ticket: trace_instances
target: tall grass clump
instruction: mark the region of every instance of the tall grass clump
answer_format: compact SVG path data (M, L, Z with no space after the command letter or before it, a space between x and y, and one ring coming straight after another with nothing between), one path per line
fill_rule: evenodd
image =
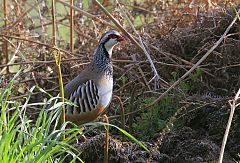
M29 101L31 94L35 87L31 89L28 97L26 98L24 103L22 104L18 102L9 100L13 86L14 80L17 75L9 82L7 87L1 90L0 91L0 109L1 113L0 118L0 157L1 163L30 162L38 163L47 162L62 162L66 159L68 155L71 155L72 161L79 160L82 162L78 156L80 155L74 147L70 145L70 143L78 133L75 129L66 130L63 126L60 131L56 129L57 124L60 114L61 109L46 109L47 102L39 103L29 103ZM26 109L30 106L34 106L38 106L41 110L37 119L38 120L33 120L29 119L26 113ZM64 140L61 139L63 134L68 134L69 136Z

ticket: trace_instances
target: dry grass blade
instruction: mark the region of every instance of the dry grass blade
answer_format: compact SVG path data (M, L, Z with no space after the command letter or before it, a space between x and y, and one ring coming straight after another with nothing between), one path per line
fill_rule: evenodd
M61 67L61 53L59 51L55 50L52 53L54 56L57 70L59 83L60 90L61 102L64 103L64 90L62 78ZM60 120L59 129L65 122L65 107L66 106L62 105L62 108ZM65 138L65 135L63 135L62 140L66 139Z

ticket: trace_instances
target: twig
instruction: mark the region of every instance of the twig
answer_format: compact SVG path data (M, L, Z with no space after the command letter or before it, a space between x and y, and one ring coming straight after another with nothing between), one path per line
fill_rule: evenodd
M137 77L136 79L130 81L121 87L117 90L115 91L118 92L122 90L127 86L128 86L133 83L134 83L139 80L150 74L152 72L148 72L150 73L144 74L144 76Z
M73 54L74 48L74 12L73 8L70 8L70 50ZM74 4L74 0L71 0L70 3L71 6L75 5Z
M56 24L55 9L55 0L52 0L52 39L53 43L52 41L53 47L56 47Z
M136 105L134 105L134 103L136 96L137 85L145 86L144 85L141 81L141 83L134 84L131 94L130 99L129 106L129 110L131 113L134 109L135 107L136 109ZM130 134L133 134L133 115L129 115L129 130Z
M2 47L3 45L3 54L5 55L6 63L10 62L9 61L8 54L8 44L7 40L4 40L3 43ZM4 0L4 27L7 27L8 22L7 19L8 19L7 16L7 0ZM6 69L6 73L9 73L9 68L7 65Z
M34 64L48 64L55 63L55 60L51 60L47 61L29 61L23 62L13 63L9 64L11 63L5 64L0 65L0 69L1 68L9 66L19 65ZM80 60L82 59L79 58L72 58L68 59L62 59L61 61L62 63L65 62ZM84 63L82 64L80 65L82 65L86 64Z
M104 142L105 140L104 151L104 161L102 162L107 163L109 162L109 125L104 125L105 131L106 132L105 134L105 138ZM109 121L107 116L105 114L103 117L105 122L109 124Z
M15 51L13 57L12 55L12 59L9 61L10 62L6 64L8 65L10 65L8 64L14 62L16 54L19 52L19 49L21 45L21 43L19 43L18 46ZM7 66L1 70L0 74L2 74L5 70L6 67L9 68L9 66ZM9 73L9 71L6 72Z
M122 129L125 130L125 110L123 106L123 103L120 97L115 95L114 97L113 95L113 100L114 98L117 99L120 105L121 111L121 121ZM122 141L125 141L125 138L123 134Z
M10 36L3 34L0 33L1 38L2 37L11 38L19 40L26 41L37 44L47 47L53 49L58 50L67 54L72 54L72 53L63 49L59 49L55 47L52 47L51 45L43 43L38 41L32 40L25 38L14 36Z
M38 12L40 20L40 25L39 25L41 28L41 34L43 34L43 38L42 39L44 43L46 40L46 36L45 38L46 29L44 25L45 23L46 18L45 20L44 15L44 13L42 13L40 5L38 5ZM43 6L45 2L42 2L42 4ZM44 54L44 55L46 59L46 54ZM51 25L51 22L50 23Z
M150 11L141 7L133 5L121 3L122 2L118 3L124 6L126 6L137 9L138 10L143 11L145 13L153 14L154 15L155 14L154 11Z
M44 24L37 25L32 28L34 29L43 28L44 27L52 24L52 23L50 20L49 22L45 22ZM69 19L69 17L67 14L66 16L62 18L57 20L57 23L63 22L64 20ZM40 15L40 17L41 17L41 16Z
M163 52L161 51L156 47L150 44L148 44L148 46L156 50L163 55L168 58L174 63L179 64L172 59L180 60L179 61L184 63L186 64L188 64L183 66L186 67L187 67L195 65L193 63L188 61L176 56L176 55L166 52ZM210 75L210 76L215 78L217 76L215 76L207 71L203 69L202 69L206 74ZM186 65L190 65L188 66ZM184 69L185 71L185 68Z
M231 109L227 125L223 139L220 153L218 163L222 163L223 159L224 151L227 140L229 133L229 132L231 125L235 109L237 107L240 105L240 103L237 103L237 101L240 97L240 87L239 89L233 100L230 100L228 101L231 107Z
M140 37L139 41L142 43L140 44L138 43L133 36L130 35L121 25L106 9L97 1L99 0L94 0L96 3L103 11L113 22L119 29L120 30L126 35L127 35L130 40L136 45L140 48L147 57L150 63L151 67L152 68L154 73L157 78L155 79L159 80L160 78L152 61L149 54L148 53L143 44ZM135 29L134 26L133 29Z
M26 94L23 94L25 95L15 96L8 99L13 101L15 100L20 99L21 99L30 95ZM55 91L57 87L55 87L50 89L44 90L47 92ZM31 94L33 95L37 95L43 92L35 92ZM59 91L58 90L58 92L59 92Z
M48 81L49 80L53 80L58 79L58 76L55 76L51 77L36 77L35 79L38 80L47 80ZM30 78L32 79L27 79L19 81L19 83L25 83L33 81L34 79ZM62 75L62 77L69 77L69 75Z
M136 66L138 66L138 70L143 78L144 81L146 86L148 87L149 91L151 91L151 89L150 85L149 85L147 80L145 76L144 75L143 71L139 64ZM131 55L132 60L136 62L137 62L136 57L135 55Z

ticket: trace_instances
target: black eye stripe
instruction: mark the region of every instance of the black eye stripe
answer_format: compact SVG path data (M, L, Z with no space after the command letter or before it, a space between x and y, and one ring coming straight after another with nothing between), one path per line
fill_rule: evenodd
M113 34L112 34L108 36L104 42L101 42L104 44L110 40L111 39L118 38L120 36Z

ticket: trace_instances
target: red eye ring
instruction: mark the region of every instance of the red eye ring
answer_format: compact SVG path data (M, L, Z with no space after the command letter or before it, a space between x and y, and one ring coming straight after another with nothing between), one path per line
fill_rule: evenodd
M109 38L115 39L113 38L118 38L118 36L113 34L109 36L111 37Z
M126 38L120 35L112 34L107 37L110 39L115 39L119 42L128 40Z

